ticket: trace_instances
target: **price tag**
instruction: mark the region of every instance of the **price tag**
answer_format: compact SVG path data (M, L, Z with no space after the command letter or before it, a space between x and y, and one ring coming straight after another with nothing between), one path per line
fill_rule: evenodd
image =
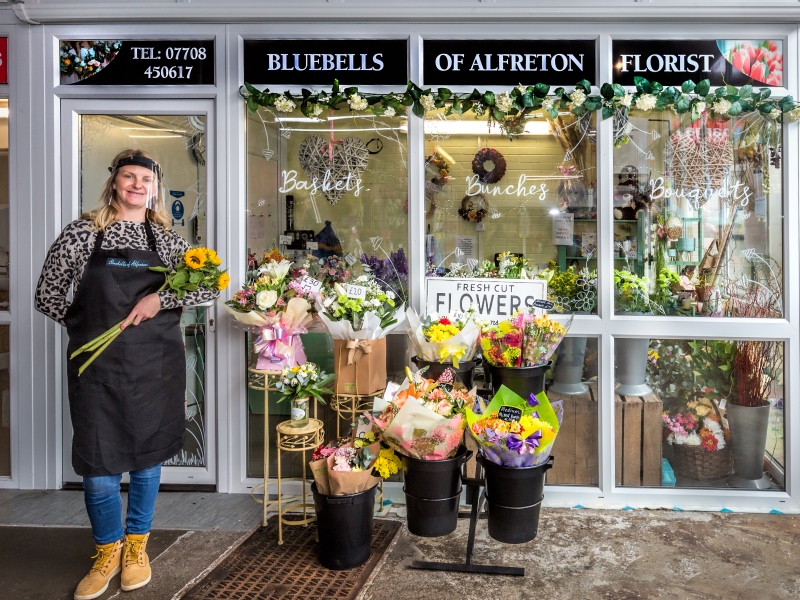
M357 259L350 253L348 253L344 258L345 261L348 266L351 266L357 262Z
M347 297L350 298L357 299L366 300L367 287L362 286L347 284L346 287Z
M293 240L293 237L289 235L280 235L279 238L279 243L283 245L288 245L292 244Z
M554 308L555 304L551 301L544 300L540 299L533 300L532 306L536 308L542 308L540 309L550 310Z
M523 413L522 409L506 405L500 407L498 414L498 419L508 422L519 422L520 419Z
M322 282L312 277L308 276L304 276L300 281L299 284L302 290L306 293L311 293L318 294L322 286Z
M318 250L318 242L307 241L306 244L306 249L309 250Z

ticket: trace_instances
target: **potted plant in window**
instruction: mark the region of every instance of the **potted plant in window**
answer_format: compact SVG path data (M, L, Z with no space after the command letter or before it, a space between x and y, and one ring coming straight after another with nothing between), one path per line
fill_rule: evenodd
M773 392L773 385L782 378L784 349L783 342L776 340L737 340L735 344L735 354L732 361L733 390L726 408L733 441L734 471L732 483L737 486L761 489L771 487L764 473L764 460L770 408L769 399ZM782 307L781 280L775 273L757 285L745 279L728 283L729 310L733 316L754 319L779 318L783 315Z
M616 394L623 396L642 396L652 393L652 389L645 383L649 340L645 338L615 338L615 344ZM615 296L615 309L617 314L646 315L652 314L648 290L649 280L645 277L640 277L626 270L614 270Z

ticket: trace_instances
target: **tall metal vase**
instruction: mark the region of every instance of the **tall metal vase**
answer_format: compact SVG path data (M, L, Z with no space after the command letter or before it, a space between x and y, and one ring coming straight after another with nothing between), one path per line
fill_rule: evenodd
M565 395L575 395L587 393L589 388L582 381L585 354L587 343L587 337L567 337L562 340L557 352L558 357L554 370L554 380L548 391Z
M650 394L654 391L645 383L649 338L616 338L615 343L615 366L617 386L614 393L623 396L642 396Z
M771 487L770 483L764 472L764 461L770 409L769 403L759 407L741 406L729 402L726 411L731 434L734 465L734 472L729 482L737 487L744 487L758 489L765 489Z

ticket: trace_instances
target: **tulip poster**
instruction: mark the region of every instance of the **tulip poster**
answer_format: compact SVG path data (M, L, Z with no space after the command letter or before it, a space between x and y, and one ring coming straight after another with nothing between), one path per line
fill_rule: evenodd
M712 86L733 85L738 87L749 84L758 87L785 87L784 72L784 45L782 40L768 39L727 39L723 40L614 40L613 47L614 82L623 85L634 85L634 77L639 76L666 86L679 86L688 79L695 81L709 79Z

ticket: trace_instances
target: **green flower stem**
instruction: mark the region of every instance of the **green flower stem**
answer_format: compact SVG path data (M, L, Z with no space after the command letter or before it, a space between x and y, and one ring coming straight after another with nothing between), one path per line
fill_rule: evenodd
M107 346L111 344L122 331L123 330L118 328L115 334L111 337L97 350L92 355L79 369L78 376L82 375L85 370L106 348Z
M84 352L90 352L96 349L105 343L110 338L116 337L121 330L120 327L124 321L123 320L95 338L91 340L76 350L70 355L70 359L72 359L76 356Z

